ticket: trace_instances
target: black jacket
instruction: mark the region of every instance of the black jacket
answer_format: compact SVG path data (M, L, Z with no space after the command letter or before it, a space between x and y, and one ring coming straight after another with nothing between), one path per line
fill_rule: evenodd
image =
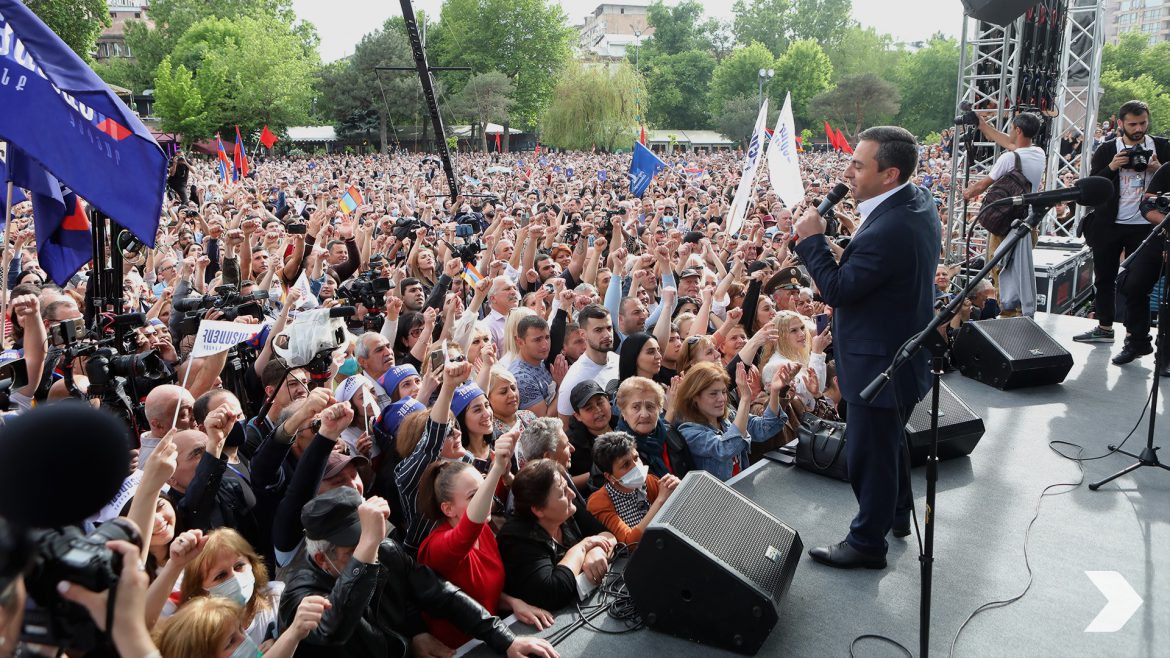
M1091 159L1091 175L1109 179L1114 184L1114 192L1106 203L1096 207L1082 220L1085 231L1089 233L1102 227L1112 224L1116 221L1119 210L1119 190L1120 172L1112 171L1108 166L1117 153L1118 139L1111 139L1101 144L1094 152ZM1160 137L1152 137L1158 160L1163 164L1170 163L1170 140Z
M179 526L182 530L199 529L206 533L218 527L233 527L254 546L262 547L271 542L267 532L262 532L255 516L256 498L247 482L239 476L225 477L228 465L227 461L205 452L186 491L176 503Z
M338 579L324 572L302 554L292 566L279 605L280 626L287 629L294 619L298 605L308 595L326 596L333 605L324 614L318 627L301 642L295 655L299 658L384 658L408 655L411 637L428 631L420 613L448 619L462 631L482 641L497 652L504 653L516 637L498 617L493 616L472 598L425 567L416 564L393 539L381 543L377 565L370 565L351 559Z

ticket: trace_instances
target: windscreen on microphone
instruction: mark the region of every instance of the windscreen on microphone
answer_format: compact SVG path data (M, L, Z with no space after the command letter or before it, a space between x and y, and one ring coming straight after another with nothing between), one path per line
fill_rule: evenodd
M351 317L357 313L356 307L352 306L338 306L329 308L329 318L346 318Z
M1080 194L1076 202L1080 205L1092 207L1104 204L1111 198L1115 190L1113 183L1109 179L1098 176L1091 176L1075 181L1074 186L1080 190Z
M843 183L837 183L830 191L819 205L817 210L819 214L823 215L836 204L843 199L849 190L848 186Z
M111 413L90 407L84 403L66 401L45 406L14 416L7 416L0 432L0 515L10 522L24 527L45 528L77 524L96 513L115 497L129 472L131 436L124 422Z

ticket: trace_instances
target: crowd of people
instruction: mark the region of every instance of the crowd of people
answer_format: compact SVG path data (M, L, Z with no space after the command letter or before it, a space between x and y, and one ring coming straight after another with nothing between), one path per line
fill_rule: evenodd
M461 196L451 197L436 157L412 153L257 158L246 178L222 181L215 163L176 155L168 173L168 194L153 249L125 250L123 311L144 313L145 325L130 330L130 349L159 357L163 374L141 384L141 409L126 412L137 433L124 487L132 493L89 523L125 516L143 530L143 547L115 547L145 565L145 576L126 579L142 590L138 606L163 657L447 655L472 638L509 655L557 655L547 641L515 635L500 619L508 613L539 631L555 623L555 614L601 583L614 558L632 550L689 470L704 470L725 481L793 438L805 412L836 421L848 416L839 379L834 315L857 301L851 293L902 267L881 263L852 285L831 273L873 205L847 197L819 230L801 218L843 176L872 187L888 162L830 152L802 154L806 201L790 211L761 175L747 215L735 231L726 226L742 153L674 153L641 199L627 193L628 156L576 153L458 155ZM15 413L94 392L92 354L66 351L68 328L87 318L88 266L63 288L48 282L38 263L30 207L15 208L6 347L28 365L28 382L9 394ZM950 187L945 144L918 147L915 173L900 163L884 184L914 198L915 213L930 220L915 247L929 251L930 299L951 295L954 270L934 266L942 249L937 211ZM191 356L198 322L219 319L265 327L253 343L208 355ZM329 319L315 308L350 308L332 351L312 361L293 348L299 330ZM995 289L985 285L964 307L960 320L996 315ZM192 299L236 299L194 314ZM904 153L913 140L882 133ZM858 349L856 314L844 325ZM806 245L825 232L824 254Z

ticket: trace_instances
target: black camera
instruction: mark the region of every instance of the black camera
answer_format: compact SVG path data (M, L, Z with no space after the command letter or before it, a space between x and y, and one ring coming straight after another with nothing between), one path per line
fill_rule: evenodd
M1170 194L1163 194L1158 196L1143 199L1140 204L1139 209L1140 213L1144 216L1151 212L1155 212L1164 215L1170 215Z
M1151 158L1154 154L1153 149L1147 149L1141 144L1137 144L1125 151L1129 157L1128 163L1122 166L1125 168L1130 169L1136 172L1144 172L1148 168Z
M117 350L109 347L103 347L92 352L86 364L86 373L90 382L90 395L97 394L115 386L118 378L132 379L141 378L152 381L168 380L171 372L157 350L136 354L119 354Z
M218 294L199 297L193 297L176 300L174 304L175 311L185 313L179 324L179 331L182 336L193 334L198 330L198 325L211 309L219 310L222 314L222 321L233 321L242 316L251 316L262 322L264 318L264 312L260 302L268 299L268 292L258 291L245 295L238 293L234 285L223 285L216 288Z
M412 237L417 229L427 227L420 219L410 216L404 217L400 217L396 220L393 232L395 237L400 243L408 237Z
M385 319L382 310L384 306L384 296L391 288L390 280L386 277L378 276L380 268L376 270L370 270L347 282L337 290L337 296L345 300L350 304L355 306L360 304L368 310L360 323L366 331L380 331Z
M30 536L35 549L31 568L24 578L31 601L25 612L21 639L26 642L68 649L84 654L102 643L105 637L84 608L62 598L57 589L58 582L67 581L96 592L116 589L122 568L122 555L105 546L109 540L125 540L141 548L142 538L134 525L119 517L100 526L88 536L76 527L31 531Z
M979 124L979 116L974 112L972 103L968 101L962 101L959 108L961 113L954 118L954 125L964 125L975 126Z

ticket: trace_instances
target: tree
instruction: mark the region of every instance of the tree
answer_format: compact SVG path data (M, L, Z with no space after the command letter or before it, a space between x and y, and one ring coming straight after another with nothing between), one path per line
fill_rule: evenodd
M1150 107L1150 125L1148 129L1150 134L1165 135L1170 134L1170 92L1145 72L1135 77L1128 77L1123 73L1115 69L1110 69L1103 72L1101 78L1103 93L1100 104L1101 114L1114 113L1127 101L1136 99L1145 101Z
M178 133L184 137L184 141L190 143L201 137L209 136L218 124L210 119L205 99L197 85L191 71L181 64L173 67L169 56L159 66L156 80L155 97L155 111L161 119L163 131Z
M789 36L791 40L811 39L828 48L836 46L845 36L852 23L851 18L852 0L793 0L789 26Z
M707 53L699 50L692 50L672 55L659 56L650 69L647 81L649 107L646 112L647 122L657 127L676 129L706 129L710 123L706 94L716 65L715 59Z
M469 80L455 100L455 106L460 114L475 120L481 140L481 150L487 153L488 147L486 131L488 123L497 121L502 122L507 119L509 109L512 103L511 96L515 91L515 84L506 76L498 71L474 75Z
M954 106L959 64L959 44L954 40L936 34L924 47L907 54L897 69L893 77L899 89L902 102L896 123L920 137L932 131L940 131L950 125L955 114Z
M833 65L834 82L848 76L872 73L883 77L891 75L904 52L895 48L894 38L890 35L882 33L871 27L853 25L847 28L838 44L826 51Z
M647 8L647 23L654 28L653 35L641 46L644 50L648 49L652 58L656 54L672 55L695 49L706 50L710 48L710 39L704 36L704 30L711 27L710 22L700 25L699 21L703 14L703 4L695 0L686 0L672 7L667 7L662 0L657 0Z
M709 92L709 105L714 113L719 113L727 100L747 96L758 97L758 70L763 69L774 69L776 65L775 59L766 47L758 43L753 43L748 46L737 49L716 66L713 72Z
M568 68L555 89L554 98L542 121L542 141L558 148L585 150L595 147L609 151L634 139L636 123L637 90L646 88L631 65L623 61L614 67L594 66L576 63Z
M727 99L716 114L715 121L716 129L724 135L746 145L751 138L760 109L755 95ZM769 109L768 125L774 125L779 112L779 108Z
M736 39L740 44L759 43L764 44L774 56L779 56L787 48L789 37L789 23L793 0L749 0L736 0L733 6L733 30Z
M96 42L103 29L111 25L108 6L106 0L26 0L24 4L34 13L78 55L87 62L92 63Z
M899 112L901 99L897 87L873 74L864 74L844 78L831 90L821 94L811 101L809 111L815 116L824 117L840 129L851 141L864 129L888 120Z
M530 129L535 127L539 118L548 106L561 73L571 58L570 44L576 33L567 25L567 17L560 6L547 0L448 0L442 7L438 32L430 41L430 45L439 55L444 64L470 66L473 74L500 71L516 85L510 116L505 120L504 148L507 149L509 124L514 123ZM454 86L456 75L446 79Z
M812 119L808 113L808 104L815 97L831 88L832 65L828 57L817 42L812 40L801 40L792 43L782 56L777 60L775 68L776 76L770 88L778 108L783 102L784 94L790 91L792 96L792 106L794 119L805 124Z
M415 116L421 109L416 101L419 83L414 72L377 72L374 67L410 65L413 59L405 31L405 23L401 17L391 17L377 30L364 35L350 58L332 64L319 72L318 95L321 100L323 114L333 121L340 134L369 136L376 131L382 153L388 153L389 145L388 127L397 120Z
M735 43L735 35L731 23L711 18L702 26L702 32L707 35L713 54L717 64L733 50Z

